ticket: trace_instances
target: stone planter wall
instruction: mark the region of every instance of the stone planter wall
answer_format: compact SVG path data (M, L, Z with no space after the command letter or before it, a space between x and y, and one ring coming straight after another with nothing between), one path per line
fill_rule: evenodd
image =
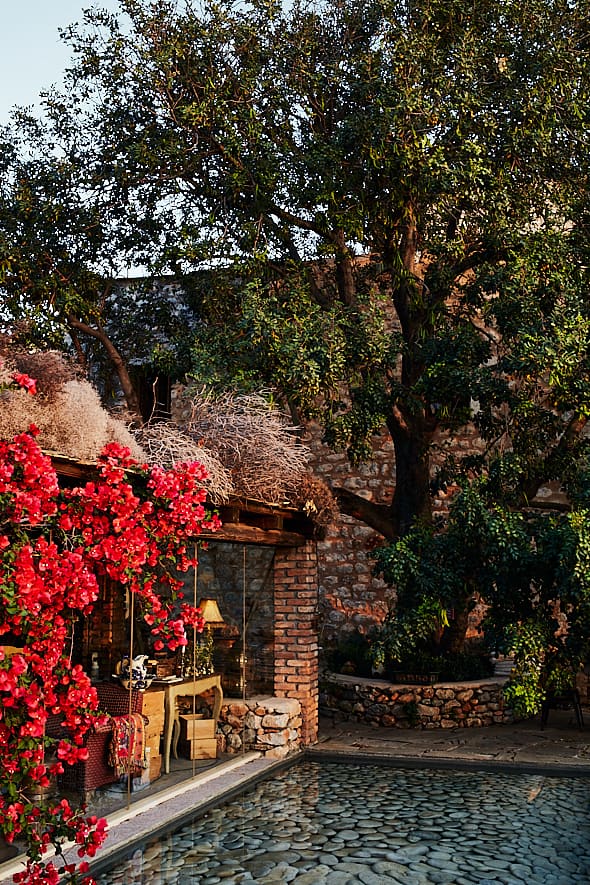
M376 679L367 679L328 673L323 676L320 686L320 707L323 713L350 718L376 727L421 728L431 729L440 728L484 726L512 721L511 711L505 707L502 690L506 680L496 677L475 682L423 685L399 685Z
M217 734L220 752L232 754L253 750L258 751L270 758L281 758L300 749L302 745L302 725L301 706L297 698L257 697L243 701L228 699L222 706L217 728Z

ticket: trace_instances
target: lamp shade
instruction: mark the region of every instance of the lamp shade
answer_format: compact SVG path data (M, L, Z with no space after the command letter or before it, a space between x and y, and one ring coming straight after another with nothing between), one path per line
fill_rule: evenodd
M225 623L221 614L216 600L211 598L202 598L198 606L201 610L202 615L207 625L212 627L217 626L221 626Z

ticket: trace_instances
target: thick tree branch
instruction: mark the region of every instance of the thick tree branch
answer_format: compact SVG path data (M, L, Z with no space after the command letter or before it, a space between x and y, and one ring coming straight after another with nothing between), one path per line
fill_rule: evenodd
M528 478L523 490L526 502L532 501L542 486L547 483L553 471L552 469L556 461L562 460L577 443L589 419L583 416L573 415L569 421L564 432L553 449L539 464L537 470Z
M128 409L139 424L143 423L139 401L138 397L130 377L124 360L121 355L108 336L102 329L93 327L75 318L72 314L67 314L66 320L71 327L100 341L114 367L122 387Z
M388 505L374 503L344 488L334 488L332 491L339 505L341 512L364 523L389 540L395 539L399 535L398 528L394 523L392 518L391 509Z

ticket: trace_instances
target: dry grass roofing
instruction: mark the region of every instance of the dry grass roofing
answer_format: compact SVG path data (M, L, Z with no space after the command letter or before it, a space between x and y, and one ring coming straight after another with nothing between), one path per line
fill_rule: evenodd
M98 392L63 354L53 351L41 353L13 353L5 357L0 368L0 384L9 382L14 371L26 373L37 380L37 396L32 396L24 390L1 390L0 438L11 438L33 423L40 429L38 440L44 451L86 463L93 463L106 443L116 441L128 447L139 462L168 467L187 461L199 461L210 474L204 485L213 504L223 504L232 498L251 499L272 505L290 505L304 510L317 526L326 526L336 514L335 500L325 483L309 472L310 451L300 440L298 429L290 423L286 414L270 404L264 396L227 393L217 397L203 390L187 391L189 416L183 424L167 421L149 422L135 429L120 417L110 414L102 405Z

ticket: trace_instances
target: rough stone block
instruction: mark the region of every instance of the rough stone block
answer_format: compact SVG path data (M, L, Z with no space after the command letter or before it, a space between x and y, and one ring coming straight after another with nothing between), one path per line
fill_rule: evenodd
M286 745L289 741L289 736L288 732L263 732L258 734L258 741L260 744L274 746L274 747Z
M280 759L285 757L291 752L291 748L288 746L283 746L279 747L274 747L271 749L266 750L265 755L266 758L273 758Z
M262 717L261 723L261 727L265 729L269 728L272 729L283 729L288 725L290 717L288 713L276 714L268 713Z
M448 701L441 707L444 712L448 712L460 709L461 704L460 706L459 702L453 699Z

